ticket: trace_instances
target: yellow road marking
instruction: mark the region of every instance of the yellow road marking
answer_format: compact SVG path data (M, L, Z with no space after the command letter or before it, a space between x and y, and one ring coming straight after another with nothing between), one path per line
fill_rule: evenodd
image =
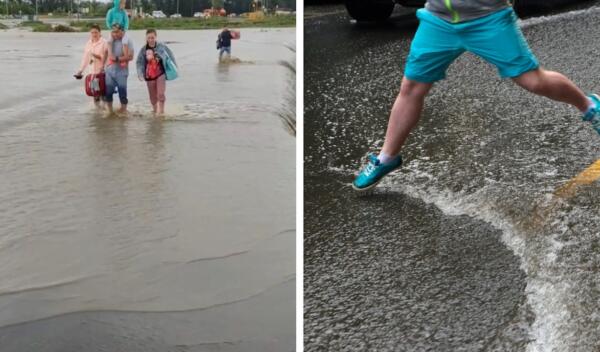
M573 178L567 183L555 191L554 195L564 198L572 197L575 193L575 191L578 186L592 183L600 178L600 159L599 159L584 170L579 174Z
M592 183L600 178L600 159L597 160L554 192L554 197L549 204L542 206L536 206L533 210L528 220L523 224L528 228L538 228L544 225L547 221L548 217L556 212L559 208L561 203L559 199L566 199L575 195L577 187Z

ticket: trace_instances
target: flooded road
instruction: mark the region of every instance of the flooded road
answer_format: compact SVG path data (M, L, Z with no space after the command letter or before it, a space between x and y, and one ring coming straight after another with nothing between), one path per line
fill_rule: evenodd
M388 26L352 26L341 6L306 10L305 31L305 279L305 346L307 351L564 351L594 351L600 347L600 277L600 185L597 181L579 185L570 181L600 158L600 139L571 107L529 94L509 81L499 79L495 69L471 54L464 55L451 66L446 80L436 84L426 101L423 117L403 149L404 168L384 180L373 197L357 198L349 185L368 151L377 151L382 144L389 111L400 86L405 59L417 23L412 15L399 14ZM600 47L597 43L600 2L592 1L577 9L564 9L543 17L530 17L520 23L533 51L544 67L565 73L586 91L599 92Z
M166 118L153 118L145 84L129 75L130 116L108 118L94 111L90 99L84 96L82 82L73 79L88 34L37 34L15 29L0 32L0 59L5 83L0 90L0 293L0 345L4 351L293 351L295 338L294 294L295 280L295 140L280 117L291 80L290 72L279 61L294 61L294 53L284 46L295 44L295 29L242 29L243 39L234 43L232 54L242 60L242 64L218 65L214 43L217 31L158 31L158 40L168 42L180 66L180 79L167 83ZM137 51L143 43L144 32L129 32Z

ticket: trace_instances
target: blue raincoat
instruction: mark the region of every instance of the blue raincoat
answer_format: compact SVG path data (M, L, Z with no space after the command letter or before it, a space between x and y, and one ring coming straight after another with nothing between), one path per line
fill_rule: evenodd
M119 7L120 0L114 0L114 7L110 9L107 13L106 18L106 24L108 29L111 30L113 24L117 23L121 25L124 30L127 31L129 24L129 20L127 12Z

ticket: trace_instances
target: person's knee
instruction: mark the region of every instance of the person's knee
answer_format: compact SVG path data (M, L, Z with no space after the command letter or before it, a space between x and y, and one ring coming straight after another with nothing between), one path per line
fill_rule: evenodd
M543 90L544 86L544 71L540 70L531 71L524 74L520 76L515 79L516 83L525 89L533 93L537 93Z
M543 87L543 82L541 77L535 77L526 81L524 88L531 92L536 93L542 91Z
M411 80L407 79L404 79L401 86L400 92L400 96L407 98L422 98L426 95L430 88L431 84L424 83Z

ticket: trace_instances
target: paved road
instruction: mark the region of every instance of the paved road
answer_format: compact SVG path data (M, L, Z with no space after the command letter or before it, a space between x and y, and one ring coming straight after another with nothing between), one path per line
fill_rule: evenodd
M408 49L417 24L412 13L400 12L385 26L358 26L351 23L340 5L306 9L305 34L305 351L593 351L600 346L599 270L600 264L600 185L596 182L571 188L569 193L555 191L600 157L600 140L572 108L526 93L509 81L499 79L493 67L467 53L451 66L446 80L436 85L427 99L423 118L404 149L405 167L385 181L373 197L358 199L348 187L365 154L381 147L389 110L398 90ZM600 55L599 0L522 20L521 25L530 45L545 67L565 73L586 91L600 91Z

